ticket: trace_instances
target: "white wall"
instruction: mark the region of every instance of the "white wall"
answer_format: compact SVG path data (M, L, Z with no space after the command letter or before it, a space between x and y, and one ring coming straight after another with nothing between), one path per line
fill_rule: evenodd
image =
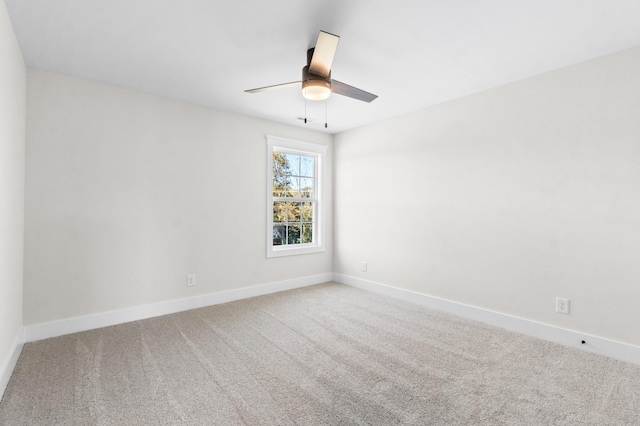
M333 267L332 241L329 237L326 253L266 259L266 138L269 134L332 146L332 136L324 134L195 106L167 99L37 70L29 70L27 97L27 147L25 227L25 321L27 325L330 272ZM186 288L186 274L197 274L197 286ZM326 198L333 199L330 184ZM328 224L328 236L332 234L331 219ZM329 160L328 174L333 172Z
M640 49L634 49L352 131L331 136L36 70L28 71L26 203L25 212L25 321L27 325L317 274L337 272L640 346L636 325L640 323L640 285L640 216L639 169ZM266 133L335 146L334 237L326 253L266 260L264 246ZM572 299L571 316L556 315L553 308L556 295ZM185 288L185 274L197 273L198 286ZM360 271L361 260L370 263L366 273Z
M633 49L338 135L334 140L335 194L334 204L335 272L406 289L640 346L640 116L640 49ZM555 296L571 298L571 315L565 316L554 312ZM368 261L368 272L360 272L361 261Z
M0 1L0 383L0 398L4 388L4 370L13 354L14 343L22 326L23 284L23 241L24 217L25 126L26 76L25 65L6 10L4 2Z

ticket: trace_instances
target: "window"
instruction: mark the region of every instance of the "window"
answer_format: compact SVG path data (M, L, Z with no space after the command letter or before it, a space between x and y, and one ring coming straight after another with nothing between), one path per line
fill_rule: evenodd
M324 250L322 190L323 160L326 150L326 146L268 136L267 141L268 151L267 166L267 257L272 257L320 252Z

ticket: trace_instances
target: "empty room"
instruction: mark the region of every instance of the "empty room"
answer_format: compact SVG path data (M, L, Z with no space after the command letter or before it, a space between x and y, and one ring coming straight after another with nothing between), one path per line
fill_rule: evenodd
M0 425L636 425L640 424L640 12L638 0L481 1L309 1L3 0L0 7Z

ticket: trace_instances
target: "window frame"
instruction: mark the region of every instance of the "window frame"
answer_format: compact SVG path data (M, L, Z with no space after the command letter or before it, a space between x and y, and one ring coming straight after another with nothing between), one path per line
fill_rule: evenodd
M267 197L266 210L267 258L325 252L325 225L324 202L325 159L327 147L323 145L267 135ZM313 243L273 245L273 208L274 198L279 198L273 196L273 152L282 152L315 157L315 171L314 180L315 184L313 202L314 202L313 221Z

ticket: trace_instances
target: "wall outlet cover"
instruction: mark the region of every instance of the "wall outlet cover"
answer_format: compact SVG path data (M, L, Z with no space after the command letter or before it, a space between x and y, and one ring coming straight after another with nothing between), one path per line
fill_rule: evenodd
M194 274L191 274L187 275L187 287L190 287L195 286L196 282L196 275Z
M570 300L565 298L556 297L556 312L559 313L569 315L570 311Z

